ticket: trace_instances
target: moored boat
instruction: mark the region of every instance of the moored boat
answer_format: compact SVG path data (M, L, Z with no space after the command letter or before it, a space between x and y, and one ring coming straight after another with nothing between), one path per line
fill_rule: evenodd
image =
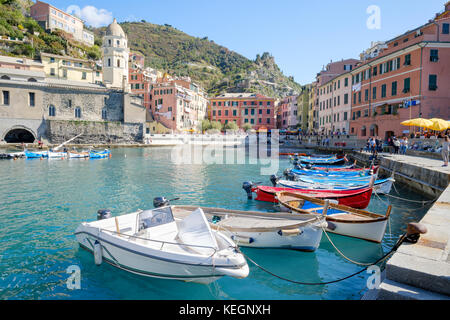
M59 152L49 151L48 154L48 158L51 159L63 159L67 157L67 154L64 152Z
M349 181L348 183L342 184L330 182L310 182L298 181L280 180L276 180L276 185L286 188L301 190L307 189L318 190L352 190L370 187L370 182L364 181L357 181L353 182ZM384 179L379 179L374 182L373 189L374 193L379 194L389 194L395 181L396 180L392 177Z
M93 253L96 264L101 264L103 260L116 267L132 273L148 277L203 283L211 283L224 276L228 276L240 279L247 277L249 273L249 268L245 259L233 241L222 233L212 230L202 210L197 209L184 218L175 218L171 207L162 207L153 210L141 211L112 218L109 211L99 211L98 221L87 223L82 223L75 232L76 238L81 247Z
M333 165L342 165L346 163L346 157L338 159L337 157L323 158L302 157L301 158L300 156L299 161L299 162L304 164L319 165L326 165L324 166Z
M358 209L364 209L369 206L372 196L373 188L369 187L359 189L349 190L307 190L309 189L300 190L288 188L281 188L266 186L251 186L251 193L256 193L256 200L265 202L278 203L276 197L276 193L281 192L290 192L303 194L315 198L325 200L334 200L343 205ZM246 190L248 195L248 191Z
M37 159L48 158L48 151L33 151L25 150L24 153L26 158L29 159Z
M384 237L387 225L391 212L392 207L389 207L385 215L377 214L362 210L352 208L345 206L295 193L287 192L281 192L276 195L279 202L294 214L326 214L328 223L327 232L333 233L378 243L381 243Z
M110 158L111 156L111 152L107 149L103 150L105 151L95 151L91 150L89 153L89 158L92 159L101 159Z
M231 238L239 245L244 247L289 249L310 252L317 250L321 241L323 229L326 225L325 217L314 215L295 216L283 213L269 213L233 210L217 208L205 208L201 208L207 217L212 229L223 233ZM191 206L177 206L171 207L175 217L182 217L189 214L198 208Z
M68 151L67 154L68 158L73 159L82 159L89 158L89 152L79 152L75 151L71 150L73 151Z

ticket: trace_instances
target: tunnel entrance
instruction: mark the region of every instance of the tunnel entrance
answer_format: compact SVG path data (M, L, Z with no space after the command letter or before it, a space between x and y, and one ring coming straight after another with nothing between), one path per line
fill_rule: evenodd
M9 131L5 136L4 138L5 142L10 143L32 143L36 140L34 136L30 131L26 129L18 128L19 129L14 129Z

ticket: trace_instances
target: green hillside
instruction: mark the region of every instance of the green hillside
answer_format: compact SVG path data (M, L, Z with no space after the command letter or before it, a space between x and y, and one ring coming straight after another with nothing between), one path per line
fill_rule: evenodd
M72 56L78 58L92 59L96 60L101 58L101 53L100 48L96 45L90 48L72 39L72 36L62 31L56 31L48 34L36 21L29 16L29 9L33 2L26 0L0 0L0 54L14 56L23 56L33 58L38 56L40 52Z
M190 76L194 81L198 82L212 95L227 92L257 92L275 97L281 97L300 92L301 86L292 79L283 75L270 54L266 53L252 60L215 43L207 38L199 38L193 37L169 25L157 25L145 22L126 22L120 24L128 36L130 49L144 54L146 58L146 65L156 69L166 71L170 74L182 76ZM101 28L94 31L99 38L106 28Z

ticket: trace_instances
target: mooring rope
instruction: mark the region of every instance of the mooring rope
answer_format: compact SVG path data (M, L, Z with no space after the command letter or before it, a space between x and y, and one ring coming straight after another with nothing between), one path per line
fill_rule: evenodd
M322 228L323 231L326 236L331 244L338 253L345 259L354 264L361 266L370 266L375 264L373 263L365 263L357 262L347 257L339 250L331 239L327 232L326 232L325 228ZM380 260L376 262L379 263L385 261L383 260L380 261Z
M368 266L361 270L355 273L350 275L343 278L332 281L315 283L311 283L303 282L292 280L276 274L268 270L257 263L241 251L240 251L243 256L252 263L258 268L264 272L277 278L281 280L295 284L313 286L326 285L341 282L356 276L362 273L367 270L368 270ZM372 265L376 265L382 261L384 261L392 254L396 251L396 246L388 253Z

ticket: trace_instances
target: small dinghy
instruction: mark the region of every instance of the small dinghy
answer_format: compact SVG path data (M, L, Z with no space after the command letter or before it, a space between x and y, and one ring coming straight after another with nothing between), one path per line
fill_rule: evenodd
M387 225L391 212L391 207L388 208L386 215L381 215L336 204L329 201L324 201L296 193L286 192L277 193L277 198L281 205L297 214L318 214L322 215L326 214L328 224L327 231L333 233L365 240L378 243L381 243L385 234Z
M344 158L339 159L336 157L323 158L305 157L300 157L299 159L300 163L306 164L317 165L326 165L324 166L333 165L342 165L346 163L346 159Z
M90 157L89 152L78 152L74 150L70 151L68 151L67 154L69 159L85 159Z
M141 211L112 218L109 211L99 211L98 221L87 223L82 223L75 232L76 238L81 247L93 252L95 262L98 266L104 261L116 267L142 276L201 283L211 283L224 276L228 276L240 279L247 277L249 273L249 268L245 259L233 241L223 234L211 229L203 211L199 209L191 211L189 215L182 218L174 218L172 207L161 207L151 210Z
M64 152L59 152L49 151L48 154L48 158L51 159L65 159L67 156L68 155Z
M24 153L26 158L29 159L37 159L48 158L49 153L47 152L49 151L33 151L25 150Z
M352 181L352 177L347 181L333 181L329 180L319 181L299 181L294 179L294 181L288 180L281 180L277 177L273 176L271 180L274 186L274 187L279 186L286 188L301 190L307 189L314 190L353 190L370 187L372 182L373 181L357 181L359 180ZM373 185L373 192L377 194L389 194L395 181L396 180L392 177L389 178L376 180Z
M89 158L92 159L103 159L110 158L111 156L111 152L107 149L103 150L105 151L90 151L89 154Z
M215 208L205 208L201 208L207 217L212 229L225 234L235 241L239 245L244 247L263 248L289 249L310 252L316 251L320 244L324 227L327 225L324 216L310 215L295 216L283 213L268 213L243 211ZM175 217L183 217L192 213L198 207L186 206L173 206L172 209Z

